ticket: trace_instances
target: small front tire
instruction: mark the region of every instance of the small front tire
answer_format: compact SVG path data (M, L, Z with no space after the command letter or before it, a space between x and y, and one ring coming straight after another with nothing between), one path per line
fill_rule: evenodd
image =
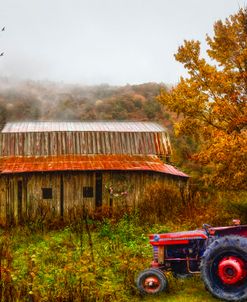
M146 295L152 294L154 295L162 292L166 290L168 286L168 282L166 277L162 271L158 269L151 269L153 268L145 270L144 271L140 273L137 279L137 287L139 290L141 294Z

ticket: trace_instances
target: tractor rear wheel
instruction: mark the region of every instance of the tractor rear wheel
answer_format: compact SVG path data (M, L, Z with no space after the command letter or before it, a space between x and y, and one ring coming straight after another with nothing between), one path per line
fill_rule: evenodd
M154 269L153 268L145 270L144 271L140 273L137 279L137 286L141 294L157 294L161 292L166 290L168 285L168 282L166 277L162 271L158 269Z
M206 287L214 297L228 301L243 301L247 299L247 238L238 236L226 236L216 240L211 243L206 250L201 260L201 275Z

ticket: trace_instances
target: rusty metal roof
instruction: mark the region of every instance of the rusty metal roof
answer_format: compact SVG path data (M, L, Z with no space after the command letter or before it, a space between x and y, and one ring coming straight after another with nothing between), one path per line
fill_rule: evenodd
M2 157L0 160L0 173L2 174L35 172L62 171L90 171L101 170L146 171L160 172L161 173L187 178L189 176L170 165L164 164L157 156L129 155L66 155L64 156L22 157Z
M150 122L141 122L123 121L119 122L107 121L93 121L83 122L73 121L69 122L47 121L31 121L29 122L12 122L6 123L1 132L4 133L15 133L38 132L163 132L167 130L164 127L156 123Z

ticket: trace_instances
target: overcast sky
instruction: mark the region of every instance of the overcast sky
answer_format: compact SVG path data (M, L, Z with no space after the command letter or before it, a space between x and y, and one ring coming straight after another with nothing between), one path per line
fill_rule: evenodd
M239 8L247 4L247 0L86 0L0 0L0 27L6 26L6 31L0 32L0 52L4 52L4 56L0 57L0 76L39 80L47 80L86 84L95 84L106 83L119 85L148 82L154 82L176 83L181 75L185 74L181 65L174 60L174 54L184 39L197 39L203 42L207 33L211 35L214 22L219 19L223 19L236 12Z

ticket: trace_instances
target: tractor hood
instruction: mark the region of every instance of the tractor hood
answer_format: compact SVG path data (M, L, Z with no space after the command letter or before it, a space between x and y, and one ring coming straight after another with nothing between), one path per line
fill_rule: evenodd
M149 235L150 243L153 245L167 245L184 244L188 244L190 239L191 240L195 239L197 240L199 239L206 240L208 237L205 231L203 230L196 230L192 231L179 232L171 233L155 234L151 234Z

